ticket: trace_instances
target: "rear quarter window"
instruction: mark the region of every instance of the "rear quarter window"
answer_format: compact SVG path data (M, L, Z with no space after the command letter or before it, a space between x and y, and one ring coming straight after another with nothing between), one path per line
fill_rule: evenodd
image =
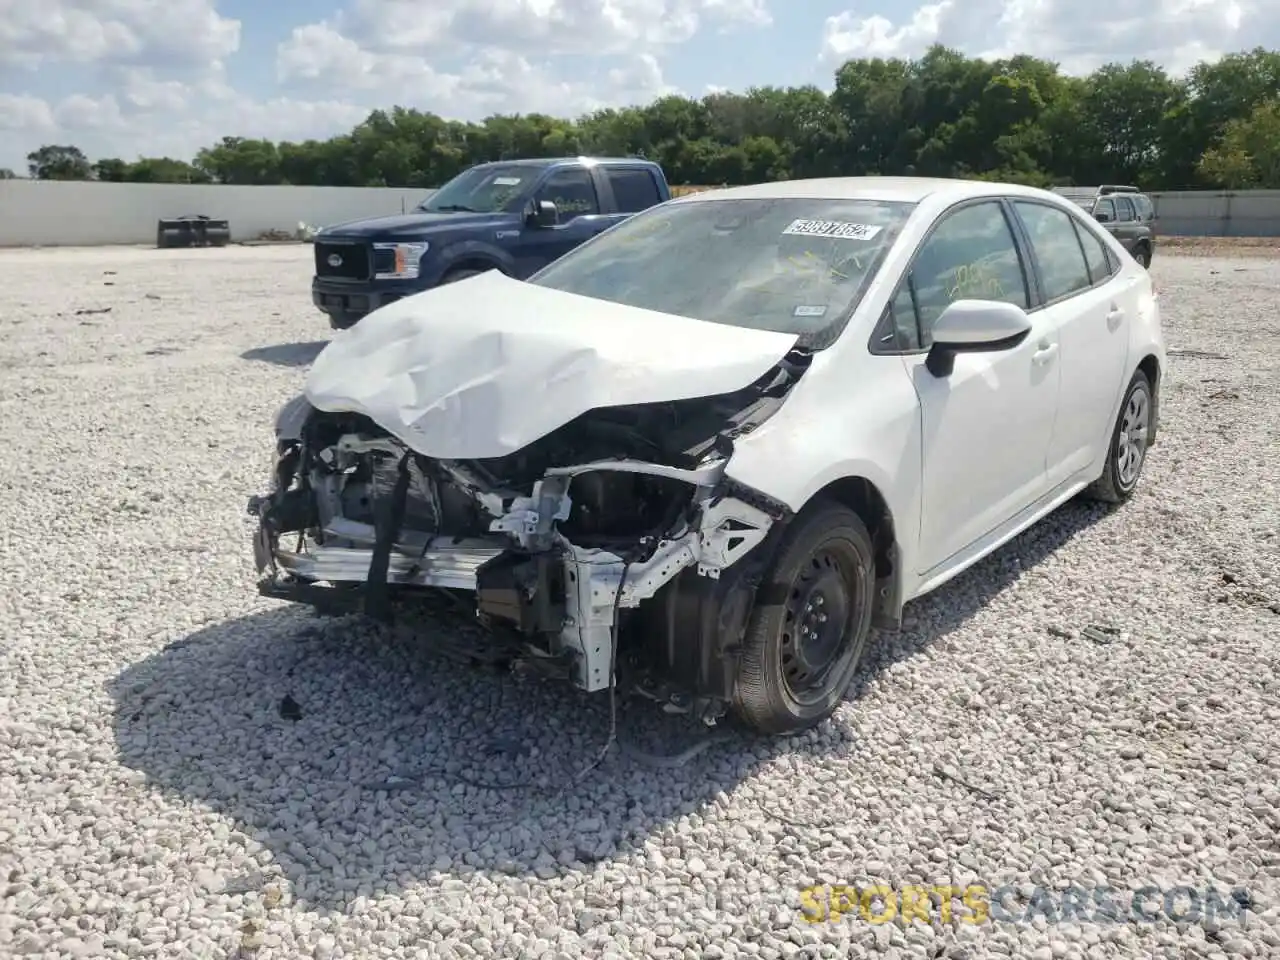
M661 202L661 195L653 175L648 169L634 168L610 168L605 171L606 178L612 188L619 212L630 213L638 212Z

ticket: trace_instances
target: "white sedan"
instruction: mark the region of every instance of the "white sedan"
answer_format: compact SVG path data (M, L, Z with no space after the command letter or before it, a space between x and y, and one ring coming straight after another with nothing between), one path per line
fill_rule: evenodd
M268 495L250 499L261 593L378 616L450 594L488 626L493 650L597 692L624 685L711 721L729 712L759 731L784 735L813 726L835 710L876 630L899 626L904 604L937 588L1078 493L1118 504L1132 495L1155 435L1166 347L1151 277L1105 229L1054 193L1001 183L878 177L783 182L700 193L653 207L604 232L523 282L490 272L387 305L332 340L276 423L279 459Z

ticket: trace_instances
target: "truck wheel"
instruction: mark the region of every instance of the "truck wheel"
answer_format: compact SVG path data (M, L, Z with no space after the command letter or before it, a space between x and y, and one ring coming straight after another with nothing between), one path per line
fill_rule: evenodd
M1133 256L1138 263L1146 269L1150 268L1152 257L1151 249L1146 244L1140 244L1134 249Z
M361 315L347 312L336 312L328 314L330 327L335 330L340 330L347 329L353 326L361 319Z
M833 713L859 666L871 629L875 581L873 544L865 525L857 514L838 503L821 503L805 511L787 533L774 567L761 585L757 596L764 598L753 612L744 639L733 705L736 716L758 732L776 735L794 734L817 725Z

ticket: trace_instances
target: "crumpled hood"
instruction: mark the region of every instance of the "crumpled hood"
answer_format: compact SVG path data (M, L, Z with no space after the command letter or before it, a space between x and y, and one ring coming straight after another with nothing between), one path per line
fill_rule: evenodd
M525 447L590 409L712 396L744 388L769 371L796 344L796 335L732 327L617 304L541 287L492 271L399 300L366 316L355 327L339 332L317 358L307 378L304 394L321 411L362 413L422 455L443 459L476 459L503 456Z
M360 237L373 239L385 237L405 238L437 232L443 229L466 229L479 227L497 222L504 222L519 219L510 214L495 213L473 214L464 212L442 213L411 212L404 214L355 220L329 226L318 239L323 242L331 237L342 238Z

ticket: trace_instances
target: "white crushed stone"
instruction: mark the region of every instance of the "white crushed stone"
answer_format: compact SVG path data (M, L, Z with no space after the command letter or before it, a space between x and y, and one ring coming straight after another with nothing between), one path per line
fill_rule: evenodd
M1161 435L1137 498L1115 514L1073 504L931 597L911 606L905 632L878 640L879 656L831 724L794 741L718 743L679 768L655 770L615 755L559 800L549 793L597 752L607 729L607 698L447 666L408 639L260 599L255 592L244 501L263 486L271 460L270 416L298 387L328 323L309 303L310 247L188 251L128 249L0 252L0 413L6 439L0 485L8 493L0 602L0 956L120 958L681 957L1260 957L1280 954L1280 616L1280 442L1280 262L1158 256L1154 265L1172 348L1224 354L1224 359L1172 357ZM872 924L856 917L811 926L800 917L800 887L870 879L892 884L1012 884L1025 895L1065 885L1247 887L1254 904L1246 922L1115 924ZM623 737L675 740L685 729L642 704L622 714ZM465 781L511 781L535 778L543 792L482 790ZM277 706L286 693L300 705L300 721L281 720Z

